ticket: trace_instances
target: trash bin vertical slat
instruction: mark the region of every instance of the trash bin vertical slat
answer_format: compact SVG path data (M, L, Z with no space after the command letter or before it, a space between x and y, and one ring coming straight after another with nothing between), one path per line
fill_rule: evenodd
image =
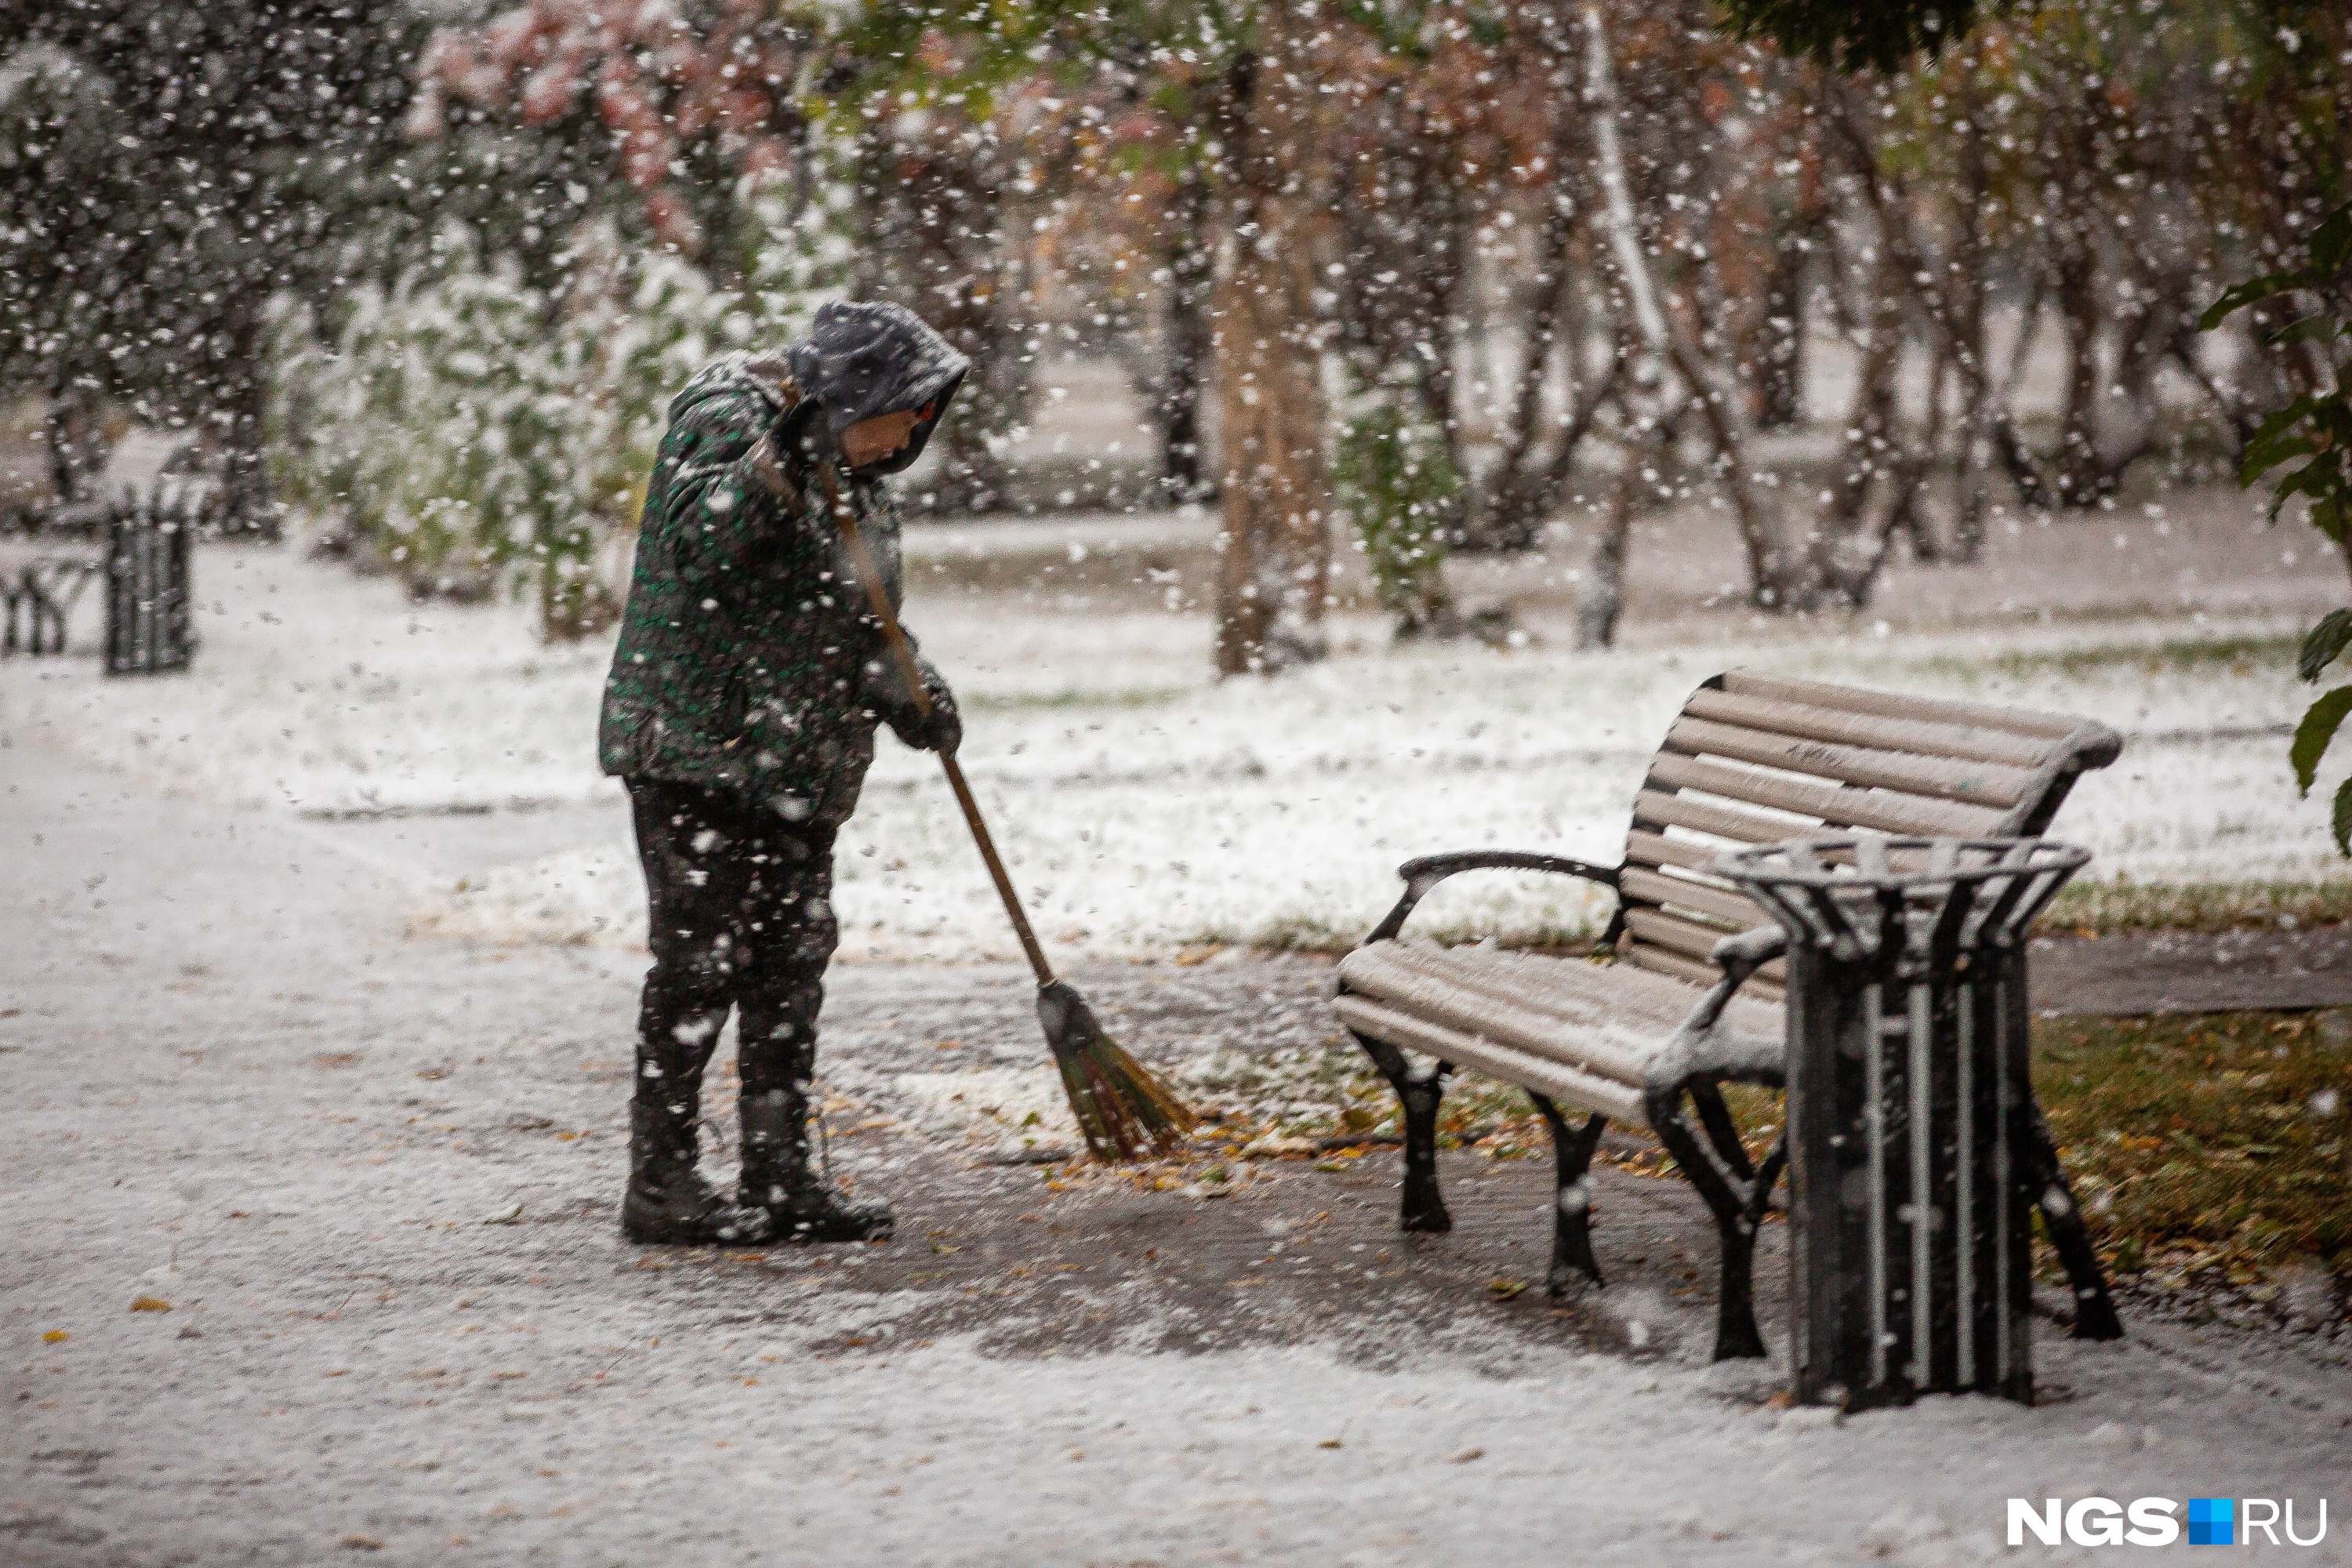
M168 629L175 668L184 668L193 655L191 565L194 528L184 518L174 524L172 539L173 564L172 615Z
M1888 1327L1886 1309L1886 1167L1882 1001L1877 986L1869 986L1863 997L1864 1081L1864 1173L1867 1192L1866 1229L1864 1240L1866 1278L1866 1316L1869 1336L1869 1384L1874 1387L1886 1383Z
M1952 1027L1960 1047L1952 1058L1952 1145L1959 1153L1952 1186L1952 1318L1959 1328L1952 1355L1952 1373L1964 1389L1976 1386L1976 993L1966 985L1952 988Z

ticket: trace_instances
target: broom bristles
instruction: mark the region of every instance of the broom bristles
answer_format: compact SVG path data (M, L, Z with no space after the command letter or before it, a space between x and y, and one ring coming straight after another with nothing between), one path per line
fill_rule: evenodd
M1094 1158L1107 1162L1134 1160L1147 1153L1170 1154L1197 1123L1197 1120L1167 1086L1104 1032L1082 997L1063 981L1040 987L1038 1009L1078 1126Z

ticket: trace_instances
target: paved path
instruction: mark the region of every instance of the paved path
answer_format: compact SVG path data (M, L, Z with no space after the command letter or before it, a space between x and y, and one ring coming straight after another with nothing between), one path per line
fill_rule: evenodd
M2121 1016L2352 1006L2352 926L2292 931L2266 929L2217 932L2144 931L2093 939L2043 938L2035 941L2031 961L2036 1009L2049 1015Z
M1019 1168L970 1167L942 1142L884 1127L836 1141L838 1168L899 1204L903 1228L889 1246L740 1254L637 1252L616 1237L633 963L584 950L484 950L401 936L406 883L284 818L152 797L20 743L0 751L0 1562L14 1564L423 1563L1429 1563L1562 1556L1584 1563L1973 1562L1991 1553L2007 1495L2321 1495L2352 1464L2352 1376L2302 1342L2140 1323L2123 1346L2043 1345L2044 1408L1950 1400L1836 1426L1768 1406L1769 1369L1705 1366L1711 1265L1694 1205L1678 1185L1606 1173L1600 1229L1610 1287L1554 1307L1537 1289L1498 1301L1486 1287L1540 1271L1547 1174L1537 1162L1451 1161L1457 1232L1408 1241L1392 1229L1392 1154L1339 1172L1254 1165L1217 1200ZM858 1093L909 1066L1034 1052L1025 995L1009 971L845 969L828 1013L828 1071ZM1322 1031L1312 964L1090 970L1080 979L1135 1046L1163 1063L1213 1039L1271 1054Z

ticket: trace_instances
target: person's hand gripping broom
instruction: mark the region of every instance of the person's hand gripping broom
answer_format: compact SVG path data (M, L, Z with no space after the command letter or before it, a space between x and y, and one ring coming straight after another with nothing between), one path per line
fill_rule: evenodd
M1130 1160L1146 1152L1171 1152L1197 1121L1171 1091L1105 1033L1079 992L1055 976L1031 926L954 755L943 752L940 757L947 779L1037 980L1039 1016L1076 1118L1091 1152L1101 1161ZM815 465L830 508L913 701L927 716L932 704L911 647L892 611L883 582L850 505L845 502L829 454Z

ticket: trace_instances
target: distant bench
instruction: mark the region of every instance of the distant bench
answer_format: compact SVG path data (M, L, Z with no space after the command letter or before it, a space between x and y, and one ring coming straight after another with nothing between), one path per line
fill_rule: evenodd
M1477 850L1423 858L1401 866L1405 895L1339 967L1336 1012L1398 1093L1406 1124L1402 1228L1435 1233L1452 1228L1434 1168L1437 1115L1450 1070L1463 1065L1526 1090L1549 1125L1557 1155L1554 1247L1548 1284L1558 1296L1576 1271L1600 1282L1589 1233L1589 1162L1610 1119L1651 1127L1710 1207L1723 1247L1716 1358L1764 1354L1752 1308L1753 1239L1786 1158L1777 1145L1759 1170L1748 1159L1719 1090L1725 1080L1783 1086L1782 933L1744 893L1702 868L1727 848L1823 831L1986 837L2042 834L2080 774L2115 761L2122 739L2104 723L2061 715L1915 697L1735 670L1704 682L1673 724L1637 795L1622 863L1612 868L1543 854ZM1465 871L1500 868L1566 873L1615 889L1620 903L1602 941L1611 963L1408 942L1400 935L1415 905L1443 880ZM2076 1335L2103 1339L2121 1331L2039 1107L2033 1108L2030 1180L2077 1296ZM1704 1142L1684 1117L1684 1100L1697 1112ZM1571 1127L1563 1106L1590 1113Z
M68 621L75 603L91 582L107 574L104 563L78 555L40 557L0 576L0 609L5 609L5 628L0 628L0 654L26 653L35 656L62 654L66 647Z

